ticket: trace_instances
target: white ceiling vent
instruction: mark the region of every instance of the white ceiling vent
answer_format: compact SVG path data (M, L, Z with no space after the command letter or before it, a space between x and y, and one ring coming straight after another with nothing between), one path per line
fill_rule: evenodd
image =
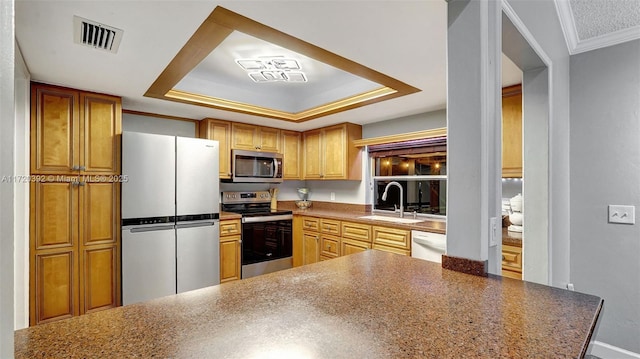
M83 45L111 52L116 53L120 44L124 30L119 29L77 16L74 16L74 42Z

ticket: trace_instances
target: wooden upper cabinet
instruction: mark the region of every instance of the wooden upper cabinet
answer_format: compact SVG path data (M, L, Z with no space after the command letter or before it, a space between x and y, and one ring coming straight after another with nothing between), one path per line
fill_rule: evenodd
M296 180L301 179L301 133L293 131L281 130L281 138L283 158L283 177L286 181L291 179Z
M280 131L279 129L256 126L248 124L236 123L232 123L232 143L231 148L236 149L269 152L280 152Z
M268 152L281 152L281 143L280 134L281 130L273 128L259 127L258 130L259 135L257 136L258 150Z
M304 179L341 180L360 180L362 176L361 157L361 150L354 145L353 141L362 137L362 126L346 123L305 132L303 141L304 145Z
M31 92L31 174L89 174L107 175L120 173L120 163L121 99L117 97L84 92L60 87L33 83Z
M120 174L120 153L121 115L122 111L120 98L104 95L80 93L81 105L80 111L81 115L80 128L82 134L80 138L80 145L79 164L81 172L95 174Z
M231 178L231 122L225 121L206 118L199 122L199 137L219 141L219 177L226 179Z
M79 161L78 155L79 151L79 102L78 91L41 85L32 85L31 92L31 173L73 173L72 169Z
M322 134L321 130L312 130L303 133L304 164L303 179L322 179L322 164L323 160L322 155Z
M522 178L522 173L523 160L522 151L523 139L522 124L522 96L521 85L509 86L503 89L502 104L502 178Z

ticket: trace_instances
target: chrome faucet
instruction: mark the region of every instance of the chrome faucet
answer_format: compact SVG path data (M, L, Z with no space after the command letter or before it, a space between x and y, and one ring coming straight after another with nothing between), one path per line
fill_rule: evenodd
M388 183L382 195L382 201L386 201L388 193L388 189L393 185L397 186L400 190L400 204L399 208L400 212L400 218L403 218L404 214L403 197L403 188L398 182L394 181L391 181L393 182ZM395 209L395 204L394 207Z

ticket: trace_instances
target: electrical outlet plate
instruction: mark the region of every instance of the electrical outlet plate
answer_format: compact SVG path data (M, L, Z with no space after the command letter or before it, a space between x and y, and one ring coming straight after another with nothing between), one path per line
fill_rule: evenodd
M635 206L619 205L608 205L608 223L631 224L635 224Z

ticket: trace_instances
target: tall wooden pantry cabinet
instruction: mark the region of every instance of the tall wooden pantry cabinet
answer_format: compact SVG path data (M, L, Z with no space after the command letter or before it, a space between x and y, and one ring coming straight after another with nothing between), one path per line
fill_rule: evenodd
M114 307L120 305L120 184L125 178L120 173L121 98L37 83L33 83L31 90L31 141L30 211L30 326Z

